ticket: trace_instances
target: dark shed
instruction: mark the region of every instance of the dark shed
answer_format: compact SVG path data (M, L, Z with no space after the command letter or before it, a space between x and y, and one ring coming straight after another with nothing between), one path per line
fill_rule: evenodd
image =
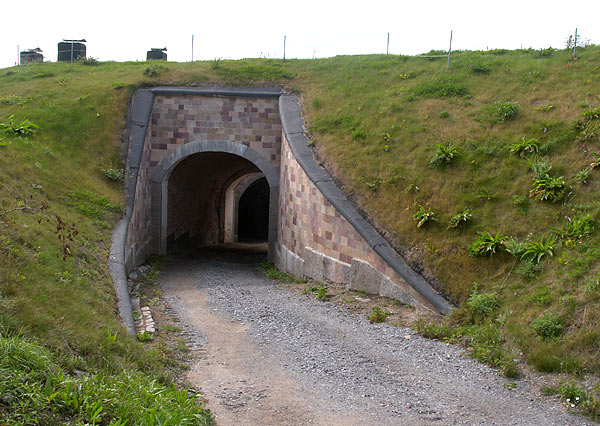
M86 58L86 45L78 41L76 42L64 41L58 43L58 61L63 61L70 62L72 58L74 61ZM72 48L72 56L71 56L71 46Z
M39 63L43 62L44 56L43 58L42 50L38 47L39 48L25 50L20 52L20 63L22 64L35 63Z
M152 60L167 60L167 49L166 47L164 48L151 48L151 50L147 51L147 61Z

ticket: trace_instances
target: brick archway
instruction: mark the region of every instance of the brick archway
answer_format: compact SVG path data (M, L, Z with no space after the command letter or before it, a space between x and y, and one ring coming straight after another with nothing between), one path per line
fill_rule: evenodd
M155 166L151 176L151 202L152 210L151 225L152 243L156 252L164 255L167 251L168 189L170 175L179 163L193 155L204 153L225 153L241 157L257 167L267 180L270 189L269 200L268 260L273 262L275 254L277 238L278 201L279 187L279 175L269 161L264 158L251 148L241 144L228 141L197 141L185 144L164 156L159 163Z

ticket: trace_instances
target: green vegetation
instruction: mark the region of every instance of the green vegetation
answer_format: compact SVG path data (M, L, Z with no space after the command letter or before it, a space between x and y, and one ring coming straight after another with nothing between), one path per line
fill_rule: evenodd
M261 261L257 269L266 275L265 276L269 279L277 281L281 283L286 283L290 284L295 283L301 283L305 282L305 279L296 277L290 274L285 273L278 270L274 267L274 265L266 261Z
M315 286L307 285L303 288L302 293L303 294L309 294L314 296L317 300L322 301L326 301L327 299L328 294L328 290L326 286L322 284L319 283L319 284Z
M421 205L418 205L418 211L413 214L413 218L417 223L417 227L419 228L429 222L435 221L435 213L429 207L425 207Z
M59 367L70 373L76 368L92 375L107 370L116 376L124 368L169 382L163 356L155 346L124 335L114 314L114 296L106 268L110 232L122 209L121 185L107 178L102 169L121 169L119 143L127 102L135 87L164 84L280 85L302 95L305 118L321 159L332 168L345 189L379 227L387 230L392 243L418 257L425 270L438 278L439 289L459 306L445 324L420 324L422 333L447 340L464 342L476 358L496 366L508 375L517 374L513 359L520 358L539 371L600 376L600 292L596 283L600 269L600 234L582 223L572 230L564 218L590 218L589 226L600 219L600 86L600 46L581 47L575 62L568 50L495 50L484 52L455 52L450 72L440 60L388 55L344 56L315 60L289 60L257 59L170 64L155 75L143 75L147 62L75 64L72 72L66 64L52 63L0 70L0 124L32 122L41 128L28 139L0 134L0 212L23 206L38 207L47 204L47 213L60 216L65 223L76 223L79 234L71 244L73 255L62 261L62 244L42 215L14 211L0 217L0 325L7 330L21 330L25 338L39 339L56 357ZM446 222L467 206L475 212L469 226L416 226L412 218L419 204ZM548 312L560 317L561 333L554 338L541 338L530 324ZM450 141L460 155L447 167L427 167L439 143ZM498 304L491 313L478 314L479 299L472 296L474 282L479 283L477 294L493 295ZM530 241L541 243L533 255L521 260ZM104 344L108 332L118 335L115 344Z
M390 313L390 312L378 306L373 306L372 311L367 317L368 320L373 323L380 323L385 322Z

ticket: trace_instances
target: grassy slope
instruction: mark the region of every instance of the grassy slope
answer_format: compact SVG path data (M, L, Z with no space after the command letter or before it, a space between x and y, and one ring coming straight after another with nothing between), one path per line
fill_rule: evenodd
M124 366L163 375L160 350L147 351L125 335L116 318L112 291L105 262L110 239L110 229L117 219L122 196L120 186L105 179L100 168L119 166L119 141L130 87L154 84L280 84L302 93L306 118L313 127L313 136L319 153L350 193L378 224L389 231L393 242L437 277L443 290L461 304L468 298L476 281L481 292L496 292L500 305L493 319L475 319L467 309L459 310L454 319L465 326L486 330L491 327L506 347L515 347L540 370L599 373L598 290L586 293L583 286L597 278L599 269L598 231L573 248L555 247L555 256L545 262L537 275L523 273L525 267L504 252L489 258L469 258L466 247L481 229L534 240L560 224L561 217L585 212L600 220L600 171L593 170L588 185L577 184L572 176L593 160L590 151L600 151L598 139L583 143L576 140L574 124L584 110L600 105L600 48L587 47L575 63L564 50L540 59L527 50L498 55L482 52L457 52L450 72L445 71L445 61L380 55L280 62L270 60L218 61L168 65L155 76L144 75L148 63L106 63L94 66L54 64L0 70L0 121L15 113L16 122L28 118L42 127L38 135L27 141L4 138L9 145L0 149L0 212L32 196L31 206L47 200L51 212L76 225L80 233L73 257L65 261L55 258L61 247L50 225L38 225L34 215L14 213L2 217L0 269L0 321L5 329L24 329L24 334L41 340L57 354L65 366L91 370L105 368L115 371ZM543 203L529 199L526 209L515 207L512 195L528 196L532 175L525 160L508 153L508 146L525 136L539 138L555 175L562 175L573 187L573 197L566 203ZM559 313L565 328L562 338L543 340L536 337L528 322L545 312ZM497 101L516 101L521 107L513 120L493 125L479 123L482 108ZM465 86L468 96L426 98L413 90L442 77L452 79L451 85ZM427 167L436 144L453 142L461 154L447 169ZM417 229L412 217L417 204L429 205L442 222ZM473 208L473 222L463 229L445 230L447 218L466 207ZM20 106L1 102L13 94L29 100ZM106 344L107 335L119 331L116 344ZM488 73L473 73L473 66L490 68ZM553 105L550 111L537 111L535 107ZM114 83L123 83L127 86L115 90ZM418 192L406 190L416 184Z

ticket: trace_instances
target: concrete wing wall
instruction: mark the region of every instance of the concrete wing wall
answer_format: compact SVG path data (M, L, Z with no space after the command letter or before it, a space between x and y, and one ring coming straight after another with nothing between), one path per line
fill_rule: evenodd
M316 163L304 132L304 125L298 100L294 95L282 95L279 100L283 126L282 161L280 175L280 191L277 266L287 272L316 279L347 283L350 288L393 298L414 306L422 305L444 313L449 312L451 308L447 301L432 289L430 285L407 264L360 214L337 187L326 171Z

